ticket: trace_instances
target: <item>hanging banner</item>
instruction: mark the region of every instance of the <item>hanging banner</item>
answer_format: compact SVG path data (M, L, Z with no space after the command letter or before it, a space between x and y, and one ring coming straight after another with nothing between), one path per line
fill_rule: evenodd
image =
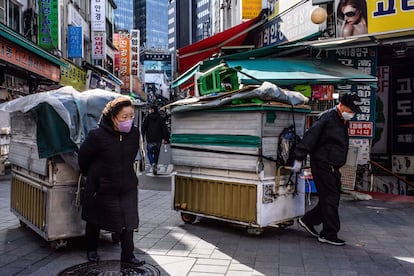
M38 8L39 12L38 17L38 45L44 49L49 50L58 49L59 41L59 25L58 4L58 0L38 0Z
M139 60L140 42L140 35L139 30L131 30L131 75L134 76L139 76Z
M130 53L130 34L126 32L120 32L119 35L119 78L123 81L124 85L121 88L121 92L128 93L130 92Z
M106 54L105 55L106 43L106 33L102 32L93 32L92 35L92 59L104 59Z
M105 32L106 30L106 20L105 13L106 15L105 8L105 0L91 0L91 30L94 31Z
M83 58L83 40L82 27L68 26L68 57L71 58Z

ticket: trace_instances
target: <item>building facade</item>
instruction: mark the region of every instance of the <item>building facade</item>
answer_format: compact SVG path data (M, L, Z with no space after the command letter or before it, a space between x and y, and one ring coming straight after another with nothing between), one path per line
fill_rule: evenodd
M168 1L166 0L159 1L155 0L135 0L134 5L134 29L140 29L140 38L141 44L144 49L153 50L168 50Z
M130 31L133 29L134 19L134 12L133 8L134 2L133 0L117 0L116 3L117 7L114 12L114 31L117 32L121 30L125 30Z

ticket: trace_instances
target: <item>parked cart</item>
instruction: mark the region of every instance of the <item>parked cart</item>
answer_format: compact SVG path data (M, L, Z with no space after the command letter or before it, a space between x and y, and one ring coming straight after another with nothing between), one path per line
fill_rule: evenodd
M76 150L87 134L89 130L97 125L103 109L107 102L119 96L119 94L98 89L80 93L68 86L57 90L30 95L4 104L0 106L1 110L10 112L11 134L8 157L12 169L11 188L11 210L17 217L22 225L28 226L48 242L55 248L66 246L69 238L83 236L85 223L81 218L81 209L79 203L79 171L77 164ZM117 236L112 236L115 243Z
M279 137L283 129L294 124L297 135L302 136L305 128L305 117L310 111L308 106L301 104L294 105L279 101L271 96L263 96L263 90L273 89L279 93L280 89L266 82L263 86L232 93L226 93L220 96L205 96L190 104L173 104L171 108L172 128L171 137L172 161L175 171L172 182L173 198L173 208L181 213L182 220L187 223L193 223L198 216L222 220L246 226L249 233L260 234L267 227L274 226L285 227L293 224L293 219L303 215L305 210L305 186L303 178L291 174L289 167L276 165Z

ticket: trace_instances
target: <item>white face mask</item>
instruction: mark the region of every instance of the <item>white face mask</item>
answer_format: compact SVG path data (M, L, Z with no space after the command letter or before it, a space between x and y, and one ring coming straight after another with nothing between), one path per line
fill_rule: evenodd
M342 116L344 120L348 121L352 119L355 115L355 113L343 112L342 111Z

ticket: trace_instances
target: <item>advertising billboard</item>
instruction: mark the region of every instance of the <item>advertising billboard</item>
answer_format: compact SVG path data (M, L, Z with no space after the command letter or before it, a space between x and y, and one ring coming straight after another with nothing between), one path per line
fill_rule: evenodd
M373 1L359 0L335 0L336 26L336 37L342 37L387 32L414 28L414 20L412 20L414 13L414 2L410 0L377 0Z

